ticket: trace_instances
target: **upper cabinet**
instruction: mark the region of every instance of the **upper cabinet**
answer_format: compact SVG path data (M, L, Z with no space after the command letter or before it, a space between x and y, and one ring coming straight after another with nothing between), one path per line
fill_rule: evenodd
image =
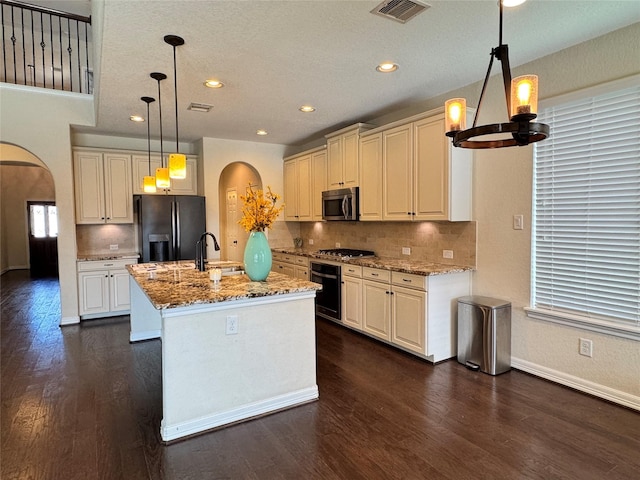
M74 150L74 176L76 211L76 224L133 223L133 215L131 171L131 154L112 152L108 153L94 150Z
M326 189L326 162L327 154L325 146L286 158L284 162L284 196L285 210L284 217L285 221L309 221L322 219L322 208L321 199L322 191Z
M360 133L373 127L370 125L360 123L326 135L327 141L327 177L328 189L337 189L341 188L354 187L359 185L359 139Z
M152 153L150 163L148 154L132 154L133 183L133 194L148 194L143 191L143 178L151 173L151 175L155 175L155 170L161 166L160 154ZM171 186L166 192L173 195L197 195L197 159L193 156L187 156L187 175L185 179L176 180L171 178ZM157 193L151 193L151 195L166 194L164 189L158 189ZM165 165L168 163L165 157Z
M471 221L472 152L465 149L454 148L444 134L444 114L440 112L429 112L424 114L374 130L363 135L360 142L362 164L369 167L361 168L363 180L367 174L370 180L362 182L360 191L361 220L422 221L436 220L445 221ZM375 173L365 172L376 165L380 165L382 192L373 178L377 178ZM376 201L375 197L382 193L382 202Z

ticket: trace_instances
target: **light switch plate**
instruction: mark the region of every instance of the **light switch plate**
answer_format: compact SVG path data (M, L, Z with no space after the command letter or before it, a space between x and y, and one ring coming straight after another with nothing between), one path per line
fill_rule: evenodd
M411 248L409 247L402 247L402 254L405 255L411 255Z
M513 216L513 229L516 230L523 230L524 226L523 214L518 214Z
M443 250L443 258L452 259L454 258L454 252L451 250Z
M119 245L117 244L111 244L110 246L110 250L113 251L117 250L119 249Z

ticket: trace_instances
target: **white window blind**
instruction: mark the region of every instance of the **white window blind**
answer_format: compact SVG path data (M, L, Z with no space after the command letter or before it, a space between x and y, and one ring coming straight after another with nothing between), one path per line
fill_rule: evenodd
M587 320L612 322L636 328L640 326L640 86L635 86L546 108L540 112L539 121L550 124L551 137L535 146L534 191L533 277L532 282L533 307L569 314Z

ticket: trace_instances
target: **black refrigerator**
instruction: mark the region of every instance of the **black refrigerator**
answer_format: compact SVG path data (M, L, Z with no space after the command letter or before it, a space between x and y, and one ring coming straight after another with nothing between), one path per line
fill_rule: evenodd
M196 243L206 230L205 196L138 195L134 197L134 209L137 219L139 249L142 263L179 260L195 260Z

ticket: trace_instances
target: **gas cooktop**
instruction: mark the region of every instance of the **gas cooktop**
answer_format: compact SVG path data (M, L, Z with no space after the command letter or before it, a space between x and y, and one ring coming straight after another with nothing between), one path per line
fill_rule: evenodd
M375 253L372 251L356 249L338 248L334 249L326 249L318 250L319 254L342 258L344 259L360 257L370 257L375 256Z

